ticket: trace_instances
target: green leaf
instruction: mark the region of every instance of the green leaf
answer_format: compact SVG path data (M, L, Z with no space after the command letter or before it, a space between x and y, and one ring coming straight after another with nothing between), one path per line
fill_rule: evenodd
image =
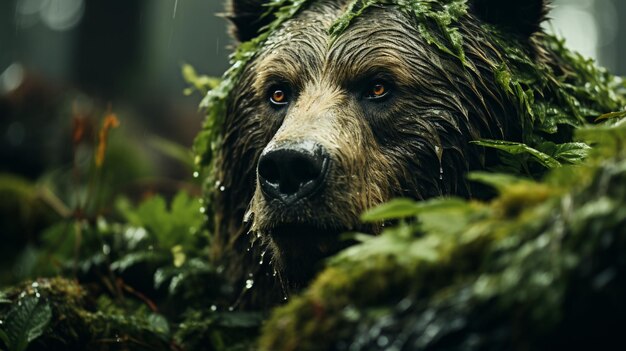
M554 158L542 152L528 146L526 144L500 140L494 140L482 139L478 141L473 141L470 143L482 146L497 149L513 155L529 155L541 164L548 168L556 168L561 167L561 163Z
M617 112L607 113L600 116L595 120L596 122L611 119L617 119L626 118L626 111L620 111L622 112Z
M159 314L153 313L148 316L147 319L150 329L158 335L162 336L166 341L170 334L170 327L168 322L166 318Z
M415 216L421 213L438 209L451 208L461 206L465 206L466 204L463 200L456 198L441 198L417 202L413 200L404 198L397 198L367 211L361 216L361 220L365 222L374 222L387 220L400 219Z
M201 95L205 95L210 90L218 86L220 82L219 78L210 77L203 75L198 75L194 67L190 65L185 63L181 68L183 78L187 83L192 84L190 88L185 89L185 95L191 95L194 91L198 91Z
M155 196L141 203L137 208L133 208L128 201L119 200L117 204L118 211L134 226L146 228L158 245L162 248L169 249L176 245L181 245L185 250L198 249L195 245L198 236L194 235L202 225L203 217L200 212L201 206L198 198L188 195L185 191L181 191L176 195L172 201L169 209L164 198L160 196Z
M492 187L501 192L512 185L517 184L524 182L530 183L530 181L519 177L507 174L486 172L472 172L467 175L468 180L479 182Z
M52 317L52 312L50 307L47 302L33 296L28 296L15 303L7 315L5 322L6 326L5 336L9 350L14 351L23 351L34 340L43 334L43 332L50 322Z
M415 215L419 208L418 204L413 200L402 198L394 199L384 204L369 210L362 214L361 220L365 222L371 222L410 217Z
M111 263L110 268L114 271L123 272L129 268L141 263L165 262L164 255L151 251L140 251L138 252L133 252L125 255L121 258Z
M573 142L571 143L557 144L555 152L552 156L556 159L562 162L567 163L574 164L578 164L585 160L587 157L591 148L590 146L584 143L578 142Z

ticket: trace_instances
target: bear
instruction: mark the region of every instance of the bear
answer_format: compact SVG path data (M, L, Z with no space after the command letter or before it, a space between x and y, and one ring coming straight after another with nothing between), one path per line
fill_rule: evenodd
M386 223L364 224L359 220L362 212L399 196L419 200L443 196L480 198L490 194L466 178L467 172L488 169L501 162L495 150L472 143L482 139L528 142L528 129L537 129L528 111L532 106L564 105L551 82L542 82L547 87L527 101L519 97L540 83L512 82L506 68L537 64L563 77L576 70L545 39L541 25L549 8L546 0L509 1L487 0L391 1L347 0L277 1L296 10L270 33L266 30L273 20L265 0L229 0L226 13L232 24L232 34L240 43L252 42L265 30L268 38L256 42L260 46L246 63L227 98L221 135L222 141L216 163L217 190L214 195L215 208L213 258L227 267L227 276L236 283L259 286L257 300L280 298L302 288L316 274L322 260L353 243L341 235L347 232L379 233ZM560 143L570 140L575 123L584 123L590 116L583 116L577 121L558 122L541 129L541 139ZM512 93L513 83L522 90Z

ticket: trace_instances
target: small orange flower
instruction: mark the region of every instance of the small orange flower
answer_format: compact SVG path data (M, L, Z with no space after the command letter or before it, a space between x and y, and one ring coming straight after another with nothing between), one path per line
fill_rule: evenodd
M96 165L99 169L102 166L106 152L107 146L108 136L110 129L118 127L120 123L116 115L110 112L109 114L105 116L102 127L100 130L97 150L96 157Z

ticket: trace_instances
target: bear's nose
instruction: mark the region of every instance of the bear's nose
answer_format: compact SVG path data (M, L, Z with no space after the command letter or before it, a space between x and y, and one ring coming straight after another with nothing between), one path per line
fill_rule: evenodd
M259 159L258 170L258 176L261 189L267 199L278 199L287 204L291 204L301 199L312 196L324 184L329 162L329 156L322 146L313 142L302 142L298 143L287 143L264 151Z

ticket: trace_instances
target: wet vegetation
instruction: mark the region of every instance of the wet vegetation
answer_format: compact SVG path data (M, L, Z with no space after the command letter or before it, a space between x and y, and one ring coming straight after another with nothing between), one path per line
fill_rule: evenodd
M576 348L616 337L626 311L614 310L625 290L626 209L626 113L626 84L588 60L566 49L562 40L551 36L538 37L548 54L560 58L557 68L536 62L519 49L516 40L490 27L503 58L492 67L503 90L514 97L525 124L523 144L487 139L475 143L499 150L501 162L497 169L469 175L471 180L492 186L500 194L488 203L451 198L417 202L401 198L363 214L363 221L398 223L376 237L352 234L359 243L334 256L308 289L272 312L244 311L236 306L240 295L254 292L254 276L243 286L229 286L221 276L223 268L210 262L212 216L211 193L220 190L213 177L215 153L219 150L225 102L242 69L270 34L308 2L304 0L277 0L269 3L267 15L276 18L258 37L241 44L232 57L232 67L221 80L200 76L188 65L182 71L191 86L187 93L200 92L207 119L192 152L160 140L156 147L190 168L190 180L176 190L130 198L113 192L120 180L149 172L130 156L121 132L125 126L111 110L104 110L91 129L88 120L74 113L72 132L67 141L75 160L65 171L52 172L36 184L9 174L0 175L0 209L3 219L2 267L0 271L0 349L179 350L284 350L523 349ZM468 70L474 69L464 56L463 38L455 25L468 14L465 0L429 1L357 0L330 30L335 35L346 29L353 18L368 7L394 2L421 20L420 34L445 55L451 55L462 61Z

